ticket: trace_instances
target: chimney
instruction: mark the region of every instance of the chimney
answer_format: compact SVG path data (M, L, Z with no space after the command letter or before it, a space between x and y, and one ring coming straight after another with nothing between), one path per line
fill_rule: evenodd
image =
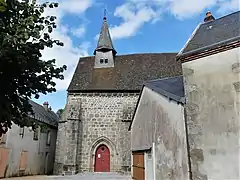
M43 107L46 109L44 110L48 110L49 103L48 102L44 102L43 105Z
M209 10L206 14L206 17L204 18L204 22L209 22L215 20L215 18L213 17L211 12Z

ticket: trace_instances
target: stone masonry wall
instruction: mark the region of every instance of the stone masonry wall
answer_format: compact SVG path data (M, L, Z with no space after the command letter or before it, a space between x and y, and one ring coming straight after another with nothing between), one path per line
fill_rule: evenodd
M72 174L85 171L94 171L95 152L97 147L102 144L107 145L110 150L110 171L115 172L120 172L125 173L130 172L131 168L130 134L128 128L138 99L139 93L80 93L76 94L69 94L64 118L67 119L65 123L59 125L58 137L62 137L57 140L57 149L55 167L55 174Z
M79 164L79 168L78 171L93 171L94 165L95 150L101 143L105 142L110 150L110 171L118 171L123 172L130 171L131 162L130 139L130 134L128 131L129 124L138 98L138 94L134 93L89 93L87 94L82 94L76 95L73 98L81 99L81 113L80 118L82 122L82 134L80 134L82 145L78 151L78 157L77 164Z
M61 122L59 122L58 131L57 141L56 146L56 153L54 170L54 174L72 175L76 173L77 165L76 160L77 150L80 143L79 141L78 134L82 133L80 132L81 122L79 118L80 108L81 102L77 99L73 100L70 98L67 99L67 104L64 110L64 112L61 119Z

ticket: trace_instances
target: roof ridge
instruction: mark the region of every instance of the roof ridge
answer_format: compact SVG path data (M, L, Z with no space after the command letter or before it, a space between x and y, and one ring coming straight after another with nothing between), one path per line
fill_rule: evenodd
M47 113L53 115L57 115L54 111L50 110L51 109L45 110L45 108L43 106L38 103L34 102L36 101L30 100L28 101L30 101L40 108L41 108Z
M240 10L237 11L229 14L227 14L218 18L213 21L211 21L203 23L201 24L207 24L208 23L217 21L232 15L235 14L240 13Z
M177 59L182 58L188 53L192 52L196 53L197 52L207 50L203 48L209 48L216 44L220 45L221 42L225 42L232 39L233 41L238 35L239 27L238 27L240 22L239 19L240 15L240 11L237 11L230 14L228 14L212 21L206 22L204 22L198 25L194 32L185 44L183 48L177 55Z
M120 54L115 56L117 57L124 56L139 55L149 55L158 54L156 55L165 54L176 54L176 56L178 52L164 52L160 53L156 52L152 52L148 53L138 53L124 54ZM96 57L93 55L88 56L80 57L79 59L89 58Z
M38 106L44 109L44 108L41 104L34 102L36 101L30 100L28 100L34 103ZM55 114L57 114L53 111L52 111L49 109L50 110L46 112L53 112Z

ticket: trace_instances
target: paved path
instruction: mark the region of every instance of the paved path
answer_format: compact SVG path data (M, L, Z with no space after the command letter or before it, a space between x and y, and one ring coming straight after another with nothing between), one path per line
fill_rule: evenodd
M131 180L130 176L126 176L115 173L85 173L83 174L79 174L71 176L33 176L25 177L9 178L4 179L6 180Z

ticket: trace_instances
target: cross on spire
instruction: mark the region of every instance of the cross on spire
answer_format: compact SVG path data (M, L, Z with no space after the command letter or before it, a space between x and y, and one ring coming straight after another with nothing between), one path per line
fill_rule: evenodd
M104 12L104 18L102 19L106 20L107 13L107 9L105 5Z

